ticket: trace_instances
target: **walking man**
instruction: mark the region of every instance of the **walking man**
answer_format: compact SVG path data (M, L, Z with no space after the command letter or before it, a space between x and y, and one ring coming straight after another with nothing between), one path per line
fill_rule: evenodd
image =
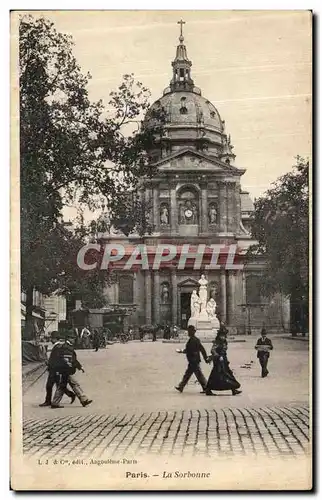
M46 394L45 401L38 406L42 407L51 406L52 393L54 384L58 385L60 381L60 376L57 370L58 361L59 357L59 348L63 345L64 341L58 339L54 344L49 357L47 365L48 375L46 385ZM64 391L67 396L71 398L71 405L75 400L76 396L74 392L65 387ZM55 336L52 336L53 341Z
M270 351L274 349L273 348L272 342L266 335L266 331L265 327L263 327L261 332L261 336L257 341L255 348L257 351L257 357L261 366L262 370L261 374L262 378L265 378L268 374L269 373L267 369L268 360L270 356Z
M67 384L70 384L75 394L78 397L83 407L88 405L93 402L86 396L76 378L75 373L77 369L84 372L84 369L77 359L76 353L71 343L67 338L64 343L58 348L57 359L57 367L56 371L59 373L60 381L55 392L53 400L51 404L51 408L63 408L60 403L64 393L65 393Z
M194 373L204 392L206 389L207 381L201 370L199 365L201 361L200 355L200 351L206 363L208 363L208 359L207 354L199 339L195 335L196 330L193 325L189 325L188 329L188 333L189 339L184 350L179 351L177 352L185 353L188 361L188 366L179 385L174 388L181 393L188 382L192 374Z

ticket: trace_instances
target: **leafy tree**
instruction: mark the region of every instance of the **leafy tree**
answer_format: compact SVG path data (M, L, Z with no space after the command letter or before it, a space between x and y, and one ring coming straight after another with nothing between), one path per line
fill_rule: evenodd
M135 82L133 75L126 75L117 91L110 93L109 110L104 109L103 102L90 102L87 85L91 75L83 74L72 52L73 43L71 37L57 32L53 23L43 18L23 16L20 21L19 34L20 84L20 175L21 197L21 285L27 293L26 316L26 330L30 324L32 309L32 292L34 288L46 294L50 293L59 286L67 291L70 272L74 277L74 290L78 281L80 288L84 276L75 276L66 260L72 253L71 249L84 243L84 225L78 234L66 230L62 224L62 211L65 205L75 203L95 209L104 202L112 220L120 221L127 230L125 216L128 212L128 192L135 193L141 178L153 174L147 152L155 142L157 129L143 129L140 125L141 114L148 108L149 91L139 82ZM148 231L147 208L143 200L136 199L131 209L130 231L136 228L141 233ZM101 277L96 276L92 283L97 292L101 289Z
M250 249L249 254L250 259L255 254L264 254L267 263L262 282L262 294L270 296L278 292L290 297L291 303L294 329L307 329L308 316L309 284L309 161L298 156L292 171L280 177L266 193L255 201L255 209L252 224L252 234L258 243Z

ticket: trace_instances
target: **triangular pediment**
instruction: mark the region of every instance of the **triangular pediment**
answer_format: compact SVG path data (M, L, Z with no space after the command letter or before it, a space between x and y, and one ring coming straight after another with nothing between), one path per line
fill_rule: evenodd
M216 158L214 158L189 148L185 148L156 162L154 165L161 172L173 171L184 172L188 171L207 172L226 174L237 176L242 176L246 169L240 169L225 163Z
M199 287L198 282L198 281L191 278L186 278L188 279L185 279L179 283L178 284L179 287L186 286Z

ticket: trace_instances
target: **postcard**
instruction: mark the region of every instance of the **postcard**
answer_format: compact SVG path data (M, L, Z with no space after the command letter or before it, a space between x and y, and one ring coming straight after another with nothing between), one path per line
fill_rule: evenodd
M111 490L306 491L312 489L311 235L310 231L312 142L312 12L303 10L123 11L96 10L16 11L11 11L11 485L13 490Z

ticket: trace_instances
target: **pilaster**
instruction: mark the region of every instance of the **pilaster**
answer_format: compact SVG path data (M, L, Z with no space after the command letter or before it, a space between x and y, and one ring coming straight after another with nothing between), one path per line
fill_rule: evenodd
M152 323L152 319L151 300L152 296L151 277L151 272L149 271L145 271L145 316L146 324L149 324L148 325Z
M177 293L178 289L177 284L177 278L176 269L172 269L171 272L171 282L172 302L172 325L176 325L177 323L178 312L177 314L178 307L178 300Z

